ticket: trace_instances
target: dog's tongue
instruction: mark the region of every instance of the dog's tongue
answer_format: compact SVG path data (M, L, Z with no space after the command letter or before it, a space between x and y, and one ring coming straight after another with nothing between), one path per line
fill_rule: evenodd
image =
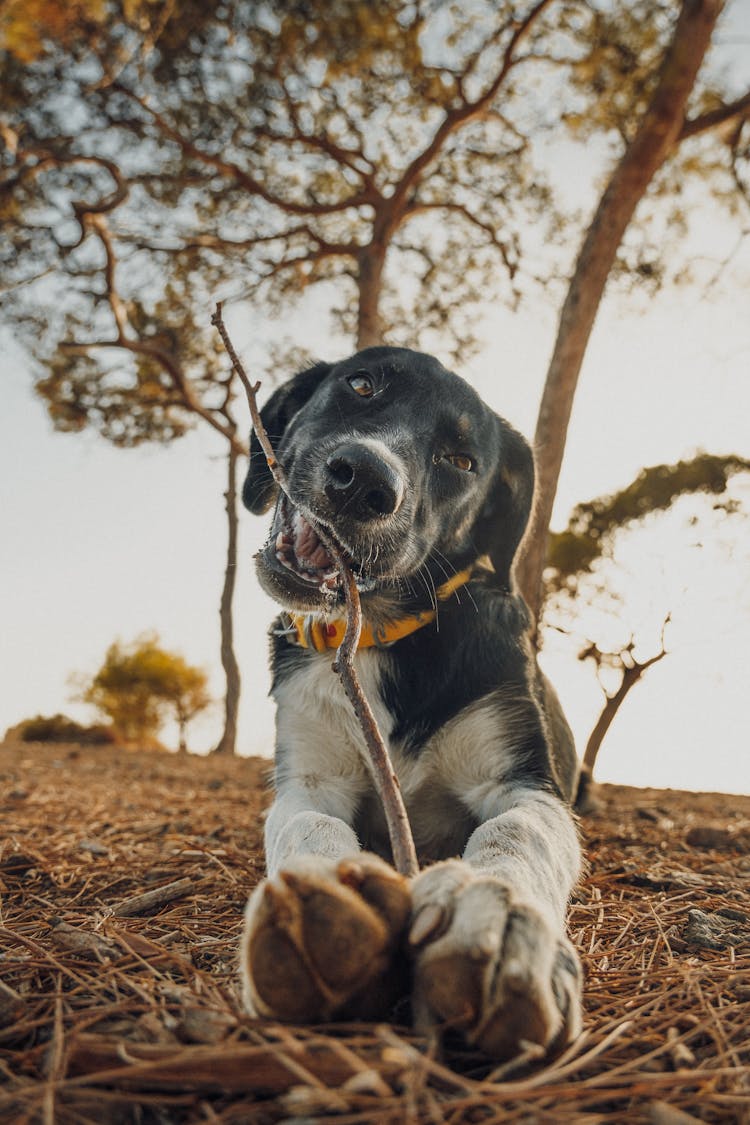
M314 570L329 569L335 565L328 552L321 542L315 530L305 519L299 511L295 511L292 523L292 527L294 538L294 552L300 563Z

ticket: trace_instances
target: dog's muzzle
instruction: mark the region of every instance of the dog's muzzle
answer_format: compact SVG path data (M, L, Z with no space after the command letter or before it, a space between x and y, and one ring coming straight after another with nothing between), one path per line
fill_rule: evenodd
M290 489L296 501L299 495L299 507L283 496L279 498L268 543L258 556L260 580L266 590L287 608L312 608L343 602L344 593L338 563L326 544L333 544L352 573L361 594L372 592L385 576L391 577L402 559L409 528L406 498L406 468L384 443L372 438L346 440L320 454L319 459L298 458L290 475Z
M351 442L338 446L326 459L324 491L335 515L344 514L349 520L367 521L381 519L397 513L404 497L404 482L395 465L370 445Z

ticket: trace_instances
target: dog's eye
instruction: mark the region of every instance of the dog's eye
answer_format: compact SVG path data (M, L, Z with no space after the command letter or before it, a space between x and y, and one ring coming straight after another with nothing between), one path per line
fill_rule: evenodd
M472 458L467 455L461 454L454 454L450 455L445 455L443 459L447 461L456 468L465 472L471 472L474 468L474 462Z
M374 387L371 378L364 372L357 372L347 378L347 382L357 395L364 398L369 398L373 396L374 392Z

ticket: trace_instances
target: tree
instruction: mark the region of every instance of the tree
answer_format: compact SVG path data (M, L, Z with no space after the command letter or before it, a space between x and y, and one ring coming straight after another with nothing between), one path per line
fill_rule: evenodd
M602 743L627 695L649 668L663 659L667 654L665 643L665 630L671 618L669 613L662 624L660 648L646 660L639 660L635 654L636 643L632 637L622 650L615 652L602 651L594 641L579 653L579 659L592 661L605 698L603 707L587 739L582 760L583 769L592 776ZM608 688L601 674L606 667L614 672L620 680L614 689Z
M128 742L138 746L152 746L163 723L170 717L178 723L180 751L187 751L186 729L189 722L211 704L206 673L202 669L189 665L180 655L163 650L154 634L138 638L129 646L116 642L110 646L100 669L79 694L81 701L91 704L108 717Z
M539 612L550 521L577 382L591 331L622 240L638 205L657 173L683 142L722 125L732 125L734 160L742 149L743 126L750 120L750 92L729 104L719 103L692 117L688 117L688 104L724 0L684 0L652 94L630 138L623 127L625 148L601 197L593 219L586 232L561 312L556 342L548 370L535 433L535 447L537 451L538 498L517 571L517 578L535 619Z
M542 630L555 630L583 640L577 640L578 659L593 665L604 696L603 707L587 739L583 760L585 768L592 774L603 741L626 698L645 673L667 655L666 630L674 617L688 616L690 597L680 596L679 564L672 563L659 608L648 607L648 624L638 620L633 591L657 586L656 560L646 551L638 551L639 572L622 574L623 541L629 537L643 537L644 529L680 507L680 503L691 497L703 502L683 513L681 531L688 529L694 544L717 539L718 522L748 513L730 488L734 479L748 479L750 460L738 456L701 453L688 460L645 468L623 489L576 505L564 530L552 533L545 577ZM675 557L688 551L682 535L680 548L671 547ZM703 522L704 532L696 541L695 531ZM658 626L653 619L654 613L660 614Z

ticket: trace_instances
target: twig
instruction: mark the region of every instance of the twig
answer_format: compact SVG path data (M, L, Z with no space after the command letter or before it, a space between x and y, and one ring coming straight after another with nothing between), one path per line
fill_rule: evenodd
M412 835L398 780L372 710L360 686L353 663L362 626L361 607L355 579L339 554L333 558L340 568L347 608L347 621L344 637L337 651L333 669L339 676L362 729L375 773L375 782L385 813L396 870L409 877L418 874L418 864Z
M190 878L182 878L147 892L122 900L112 907L112 913L117 917L128 917L145 913L191 893L196 887L196 881Z
M95 933L78 928L62 921L58 921L54 926L52 932L52 939L55 944L71 952L92 955L101 961L116 957L118 952L114 944Z
M279 488L312 526L337 566L343 586L347 612L345 633L332 668L338 675L362 729L373 768L375 785L383 806L396 870L408 877L418 874L416 851L398 781L373 713L359 683L353 662L362 626L361 606L355 579L345 561L338 545L318 523L306 507L291 496L283 468L277 460L261 418L256 397L260 383L251 384L228 335L222 316L222 305L218 303L211 322L218 330L236 372L245 388L254 429L264 453L270 472Z

